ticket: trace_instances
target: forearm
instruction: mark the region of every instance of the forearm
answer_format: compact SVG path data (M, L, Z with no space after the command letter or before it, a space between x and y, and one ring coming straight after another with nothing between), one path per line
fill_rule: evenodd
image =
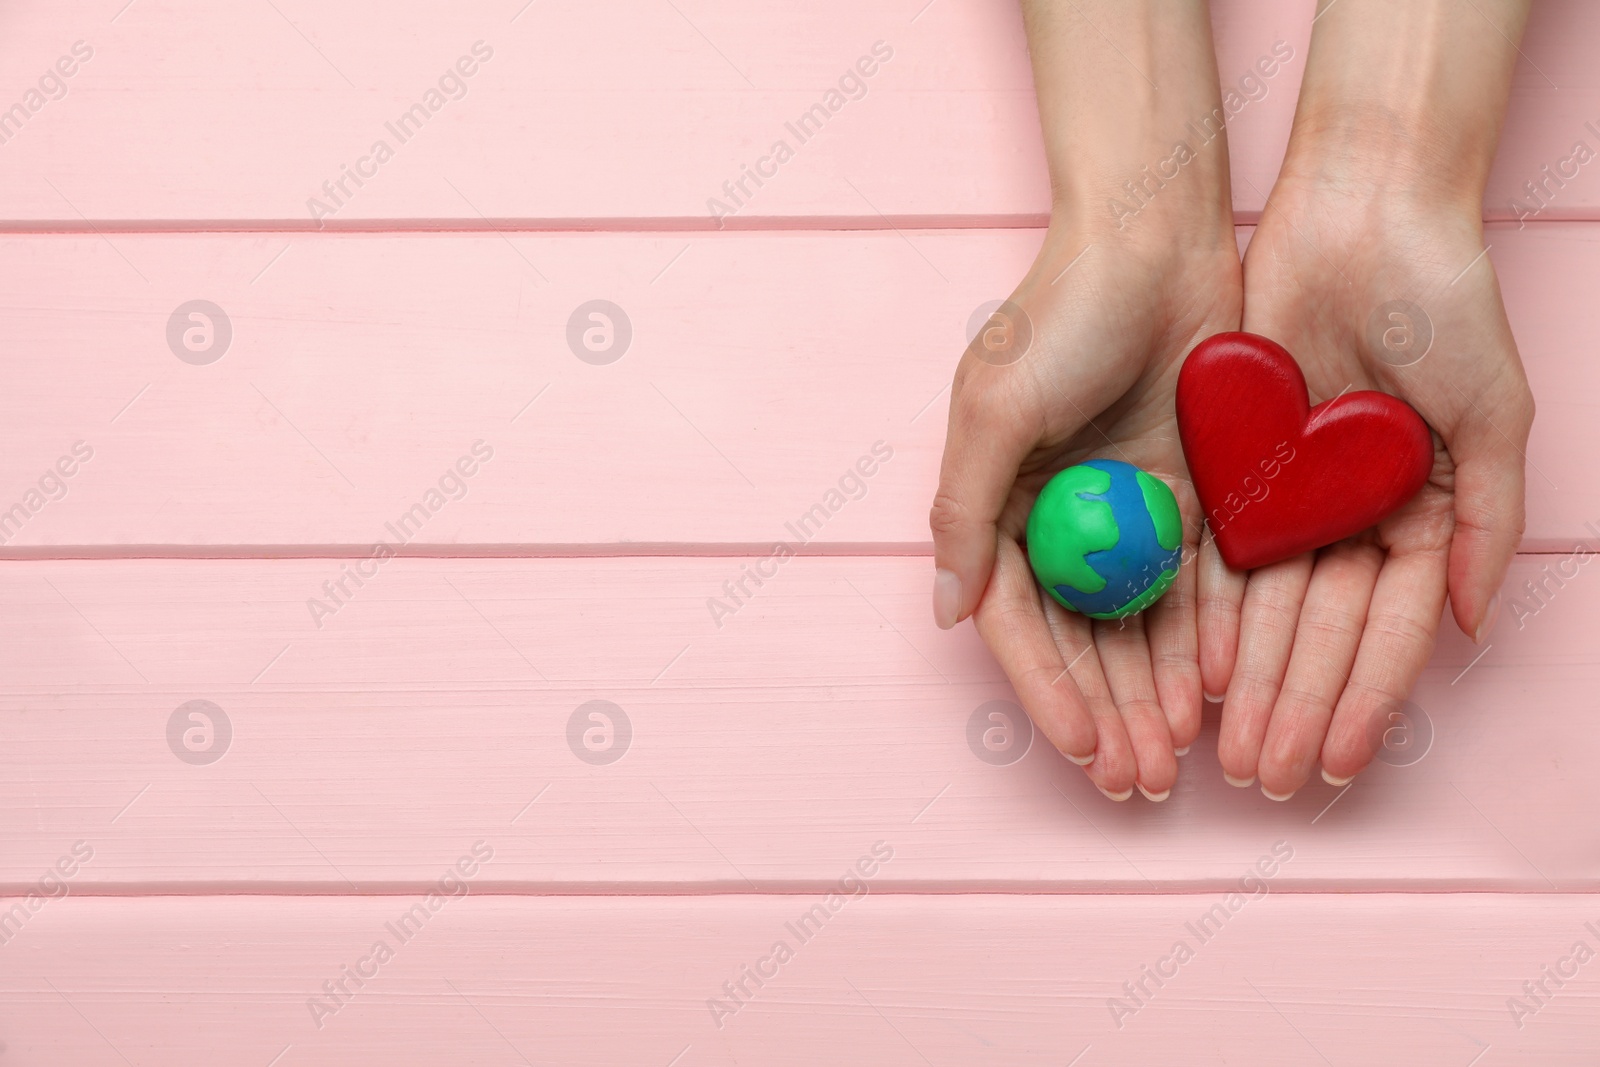
M1284 174L1349 182L1436 198L1478 212L1503 121L1520 40L1532 0L1332 0L1324 0L1313 35Z
M1052 186L1054 220L1079 229L1175 233L1202 228L1208 238L1231 231L1227 146L1206 0L1022 0ZM1170 225L1181 217L1184 227Z

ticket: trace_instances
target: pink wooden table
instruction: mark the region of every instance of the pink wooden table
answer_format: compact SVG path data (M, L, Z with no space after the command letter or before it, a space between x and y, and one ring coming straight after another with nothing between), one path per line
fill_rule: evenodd
M1600 421L1600 166L1572 163L1577 143L1600 150L1600 7L1578 0L1538 4L1486 208L1491 250L1540 408L1529 460L1528 531L1487 649L1447 632L1415 695L1408 735L1349 788L1312 785L1284 805L1222 783L1211 722L1167 803L1112 805L1033 736L971 627L932 628L927 511L942 441L945 388L974 309L1006 294L1037 248L1048 195L1018 13L987 0L826 0L777 5L700 0L389 0L15 0L0 10L0 346L0 1065L710 1064L1600 1064L1600 573L1575 546L1600 538L1594 428ZM1230 128L1239 219L1257 218L1286 141L1314 5L1284 0L1216 0L1224 84L1283 42L1295 57L1253 91ZM800 555L772 555L804 523Z

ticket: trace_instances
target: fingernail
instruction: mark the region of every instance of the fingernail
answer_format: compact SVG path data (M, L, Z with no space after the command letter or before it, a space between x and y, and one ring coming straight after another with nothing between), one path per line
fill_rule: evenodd
M955 572L945 569L937 569L933 594L933 607L936 624L941 629L947 630L955 626L960 614L962 595L960 578Z
M1117 802L1122 802L1127 800L1131 797L1133 790L1131 787L1123 792L1116 794L1110 792L1102 787L1096 786L1107 798Z
M1321 776L1327 784L1337 787L1342 787L1353 781L1353 776L1342 778L1338 778L1332 775L1324 768L1321 772Z
M1190 746L1185 746L1175 750L1175 755L1180 757L1187 755L1190 750Z
M1264 785L1260 791L1269 799L1278 802L1283 802L1289 800L1294 794L1294 790L1284 794L1276 794L1267 789Z
M1080 766L1086 766L1093 762L1095 756L1095 752L1084 757L1080 757L1064 751L1063 755L1073 763Z
M1221 703L1224 698L1220 695L1216 695L1203 691L1203 696L1206 701L1212 703Z
M1253 775L1246 778L1237 778L1224 771L1223 776L1226 782L1230 785L1239 788L1248 788L1254 784L1255 780L1255 776Z
M1485 615L1474 637L1474 644L1482 644L1485 639L1493 628L1499 614L1498 610L1501 602L1501 595L1498 591L1493 597L1490 602Z
M1170 788L1159 793L1153 793L1142 786L1142 784L1136 783L1139 790L1145 797L1149 801L1158 803L1166 800L1170 795Z

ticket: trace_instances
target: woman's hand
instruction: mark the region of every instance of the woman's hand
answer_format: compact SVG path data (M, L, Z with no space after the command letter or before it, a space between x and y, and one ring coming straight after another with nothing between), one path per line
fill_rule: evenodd
M1244 574L1229 571L1211 546L1201 552L1199 625L1206 692L1226 695L1218 756L1229 781L1245 786L1258 774L1267 796L1284 800L1308 780L1320 758L1325 780L1340 786L1371 760L1391 713L1405 700L1431 653L1447 590L1457 625L1480 642L1496 617L1497 591L1523 532L1524 462L1533 405L1484 242L1480 206L1527 0L1487 0L1478 15L1434 9L1442 0L1395 6L1383 0L1346 0L1317 25L1288 158L1245 257L1244 329L1278 341L1298 359L1315 404L1351 389L1382 389L1410 402L1434 430L1437 455L1430 480L1411 502L1369 532L1309 555Z
M1456 622L1478 641L1494 618L1496 591L1523 532L1524 453L1534 409L1473 206L1471 212L1298 180L1281 183L1245 258L1245 329L1283 343L1303 368L1314 403L1353 389L1381 389L1410 401L1434 430L1437 446L1432 477L1414 499L1371 531L1323 550L1244 574L1229 571L1209 545L1203 554L1201 630L1206 690L1226 694L1218 756L1236 785L1259 775L1267 795L1283 799L1306 783L1320 758L1327 780L1341 785L1369 762L1390 712L1399 710L1430 655L1447 588Z
M1054 200L1051 225L1037 260L1002 312L968 349L956 371L940 485L931 514L935 554L934 613L945 629L971 615L1040 730L1112 799L1127 799L1136 784L1152 799L1165 799L1176 777L1175 747L1186 748L1198 734L1201 705L1193 559L1200 519L1175 429L1173 394L1179 362L1188 349L1211 333L1238 328L1241 295L1240 266L1232 223L1224 126L1206 0L1022 0ZM1029 509L1042 486L1057 470L1095 456L1125 460L1163 479L1174 491L1186 521L1186 562L1165 598L1138 618L1092 622L1041 596L1021 544Z
M946 628L973 610L977 627L1041 731L1112 799L1126 799L1136 784L1151 800L1164 800L1176 778L1175 748L1185 750L1200 731L1201 694L1196 627L1194 564L1201 520L1176 433L1173 394L1181 359L1193 345L1213 333L1237 328L1240 298L1240 265L1231 227L1212 217L1181 232L1107 228L1093 235L1052 228L1038 259L1010 300L966 351L956 373L940 487L931 513L936 559L935 613ZM1095 457L1123 460L1150 472L1172 487L1186 522L1183 561L1174 586L1148 612L1121 620L1093 620L1065 609L1039 590L1021 543L1028 514L1040 489L1059 469Z

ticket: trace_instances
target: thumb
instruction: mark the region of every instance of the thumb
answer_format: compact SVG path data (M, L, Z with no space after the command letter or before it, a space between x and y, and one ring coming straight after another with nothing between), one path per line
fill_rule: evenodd
M1511 401L1498 405L1491 416L1480 414L1460 427L1449 446L1455 465L1455 526L1449 557L1449 590L1453 616L1463 632L1480 644L1486 636L1500 608L1498 590L1524 533L1525 451L1533 414L1533 400L1524 387Z
M934 618L939 628L948 629L972 614L983 595L995 563L998 531L997 523L1017 477L1019 465L1036 443L1037 418L1030 418L1011 390L1004 387L1016 378L983 365L973 373L957 375L957 389L953 394L939 485L930 514L936 570L933 595Z

